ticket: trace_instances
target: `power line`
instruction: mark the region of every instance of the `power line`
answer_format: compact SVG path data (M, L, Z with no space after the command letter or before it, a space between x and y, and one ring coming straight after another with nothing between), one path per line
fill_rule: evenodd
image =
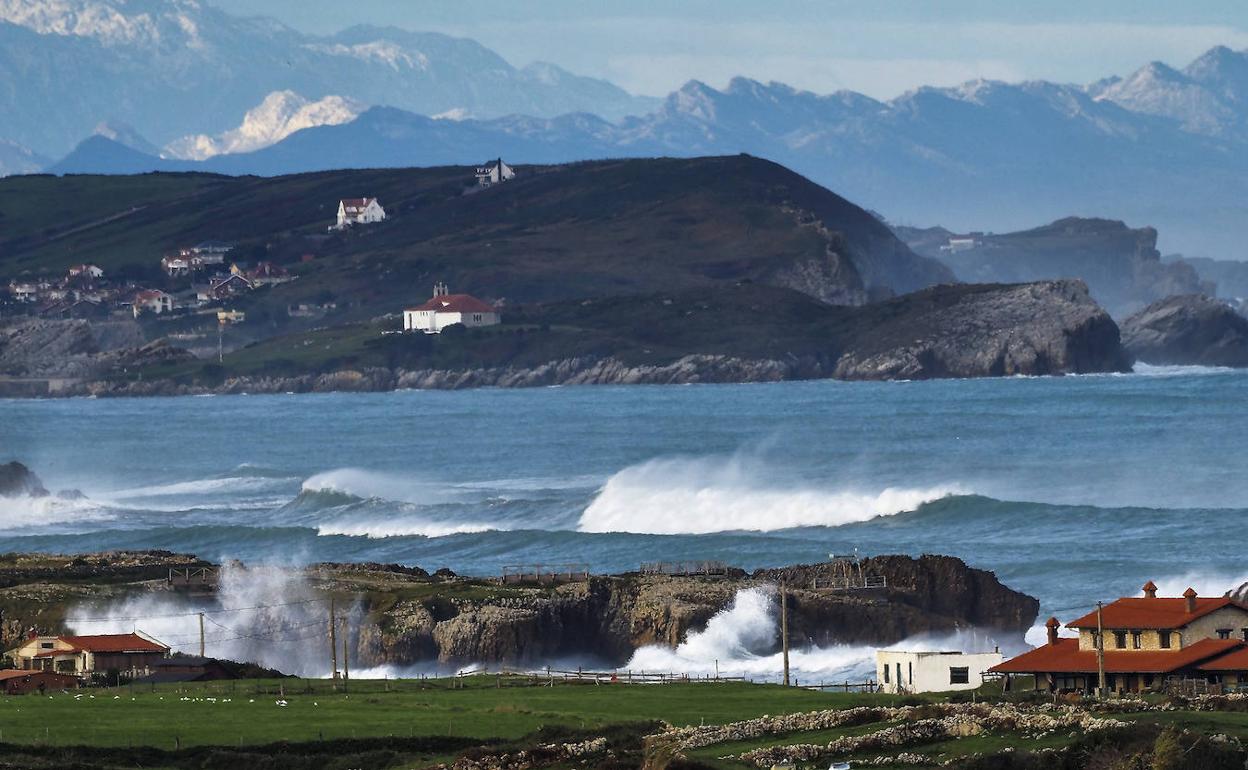
M280 607L295 607L302 604L315 604L329 601L326 599L304 599L299 602L283 602L279 604L258 604L253 607L229 607L218 609L197 610L192 613L173 613L165 615L132 615L128 616L102 615L97 618L65 618L65 623L105 623L112 620L161 620L169 618L190 618L201 613L208 615L218 615L228 613L244 613L259 609L274 609Z

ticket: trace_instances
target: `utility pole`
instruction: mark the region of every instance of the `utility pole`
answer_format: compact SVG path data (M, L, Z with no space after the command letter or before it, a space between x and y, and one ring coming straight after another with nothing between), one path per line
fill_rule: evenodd
M339 677L337 651L336 629L335 608L335 601L332 595L330 599L329 620L329 630L331 654L331 679L336 681Z
M1104 665L1104 631L1102 617L1102 612L1103 602L1097 602L1097 630L1096 647L1098 671L1098 697L1104 697L1106 686L1106 677Z
M349 618L344 618L342 622L343 626L342 655L344 687L346 680L349 680Z
M783 666L783 686L790 686L790 681L789 643L788 624L787 597L787 584L782 580L780 587L781 619L782 652Z
M203 611L198 613L199 631L199 655L201 658L206 657L205 630L204 622L205 618Z

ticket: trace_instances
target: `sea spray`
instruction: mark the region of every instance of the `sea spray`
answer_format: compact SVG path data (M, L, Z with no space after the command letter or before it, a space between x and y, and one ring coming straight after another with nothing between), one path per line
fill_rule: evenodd
M712 617L703 631L691 631L675 649L661 645L650 645L637 649L623 670L700 675L740 676L759 681L780 681L783 669L782 654L778 649L779 639L778 607L775 587L757 586L738 591L731 605ZM790 671L793 678L806 682L847 680L860 682L874 677L876 650L941 651L979 652L999 647L1007 654L1023 649L1017 639L997 640L991 633L973 629L966 629L948 634L923 634L889 645L863 645L797 646L790 650Z
M75 634L88 634L141 632L170 646L175 653L199 654L199 613L204 612L206 652L207 656L252 663L294 674L317 677L328 669L327 632L329 607L323 596L314 591L298 570L269 566L247 567L231 562L220 569L216 598L210 599L183 597L170 593L153 593L104 604L83 604L70 609L66 623ZM339 607L339 617L358 625L358 607Z
M965 492L953 485L924 488L887 488L865 491L850 488L826 489L803 485L786 485L775 482L775 474L763 464L736 456L720 458L661 458L625 468L610 478L582 515L577 530L587 533L624 532L652 534L701 534L729 531L771 531L799 527L836 526L914 510L924 503Z

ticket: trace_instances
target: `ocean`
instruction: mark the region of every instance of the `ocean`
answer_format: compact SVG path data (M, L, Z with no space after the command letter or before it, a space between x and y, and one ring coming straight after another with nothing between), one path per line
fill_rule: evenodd
M831 554L949 554L996 573L1007 585L1040 598L1044 617L1074 618L1100 600L1135 594L1147 579L1176 595L1189 585L1203 595L1219 594L1248 580L1242 529L1248 509L1248 372L1194 367L1143 367L1133 375L866 383L825 381L727 385L587 387L439 392L0 401L0 462L15 458L30 466L53 491L78 490L80 499L0 499L0 550L68 553L125 548L160 548L256 564L292 565L323 561L395 562L474 575L497 575L505 565L583 563L596 574L634 570L644 561L719 560L745 568L824 560ZM766 597L742 596L734 617L767 615Z

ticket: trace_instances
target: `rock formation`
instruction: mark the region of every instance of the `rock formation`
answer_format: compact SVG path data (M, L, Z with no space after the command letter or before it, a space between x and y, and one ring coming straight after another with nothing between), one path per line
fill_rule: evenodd
M853 319L855 326L846 347L836 363L833 375L840 379L918 379L1129 371L1130 359L1121 346L1118 326L1091 298L1083 281L1060 280L1014 285L972 285L936 287L865 308Z
M1195 294L1169 297L1154 303L1128 318L1122 325L1123 343L1138 360L1151 364L1201 365L1241 367L1248 366L1248 320L1224 303L1207 296Z
M0 497L17 497L21 496L38 497L45 497L50 494L36 474L20 462L12 461L6 464L0 464Z

